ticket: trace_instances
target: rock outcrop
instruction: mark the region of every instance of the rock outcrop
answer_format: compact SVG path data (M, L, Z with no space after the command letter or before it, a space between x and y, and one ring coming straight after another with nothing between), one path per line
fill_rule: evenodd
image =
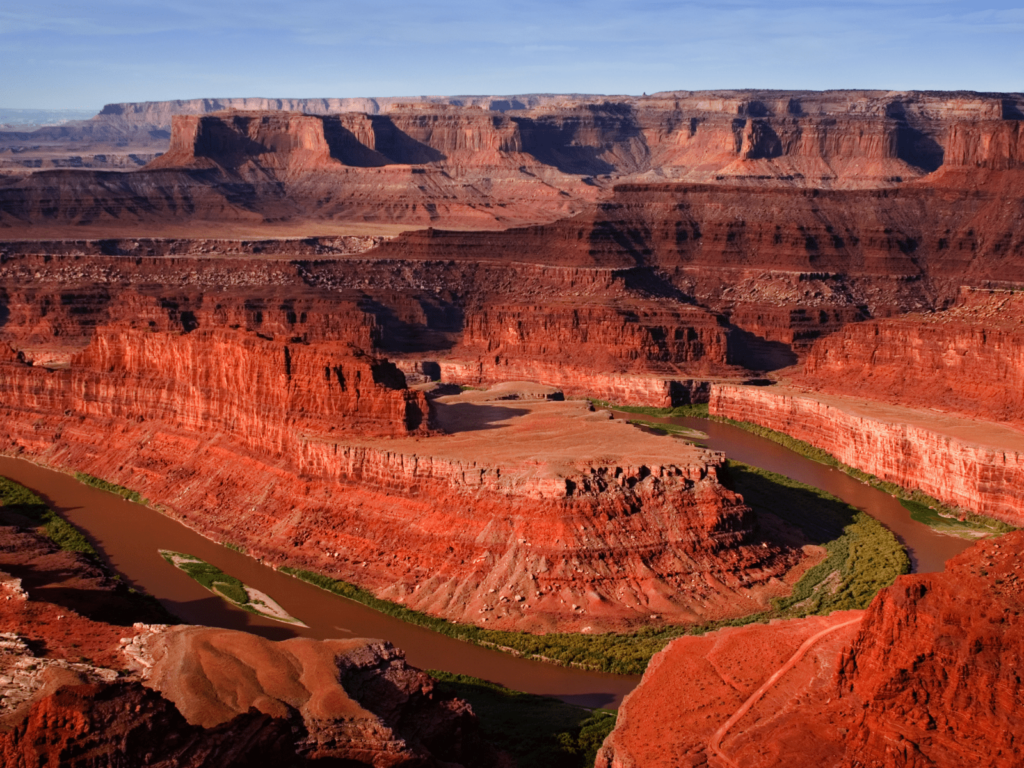
M906 766L981 764L1008 768L1024 760L1021 723L1011 714L1019 707L1024 691L1017 669L1024 632L1024 580L1018 554L1024 543L1024 535L1017 531L999 539L981 543L949 562L944 573L900 578L895 585L880 593L866 613L855 640L841 655L835 690L841 699L861 702L862 714L851 723L844 765L851 765L869 754L877 765L903 760Z
M47 256L10 255L0 266L0 298L11 320L0 328L0 336L37 363L64 362L87 345L99 326L129 322L156 330L230 329L235 326L288 343L346 342L396 359L408 369L426 364L436 378L442 371L447 381L477 386L484 382L538 380L561 388L568 394L660 406L691 401L695 376L745 373L727 360L753 336L727 324L723 318L670 293L651 270L588 269L529 265L363 258L359 260L285 261L304 245L293 241L279 243L280 259L245 258L260 243L210 244L199 241L195 256L135 259L70 253ZM128 255L157 249L148 243L109 242L106 249ZM244 255L208 259L205 248L240 249ZM184 243L164 244L164 250L184 250Z
M967 417L1019 427L1024 424L1024 395L1019 384L1024 378L1024 297L1006 289L963 289L955 305L946 311L925 314L913 313L897 317L852 324L818 342L809 350L802 372L791 381L814 391L862 397L925 410L941 410Z
M1019 525L1024 521L1024 497L1020 492L1024 475L1024 433L1001 425L972 422L964 419L891 406L859 398L831 396L773 387L743 387L713 384L710 396L710 414L757 424L791 436L829 452L841 462L908 489L918 489L946 503Z
M243 632L155 624L113 625L102 620L102 613L123 622L153 613L153 608L79 556L62 552L37 535L10 525L0 525L0 748L0 761L11 767L117 765L191 766L320 765L331 760L354 766L502 766L508 762L481 739L475 717L466 702L439 696L428 676L406 665L402 653L384 642L367 640L319 641L300 639L274 643ZM19 520L0 507L5 524ZM25 579L11 579L7 571L25 573Z
M837 614L716 632L701 638L680 638L654 658L639 688L625 701L615 730L605 743L597 766L621 768L716 764L764 767L799 764L870 768L949 768L970 764L1009 768L1024 761L1024 732L1016 715L1024 690L1016 665L1022 651L1024 587L1019 556L1024 534L1017 531L1000 539L981 543L949 562L944 573L904 576L877 596L861 620L845 625L853 614ZM764 686L762 694L739 718L740 706Z

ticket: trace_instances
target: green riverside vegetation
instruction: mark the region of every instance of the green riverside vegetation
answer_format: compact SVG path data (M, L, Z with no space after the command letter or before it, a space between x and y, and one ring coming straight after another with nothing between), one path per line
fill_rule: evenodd
M900 499L902 505L910 511L912 519L919 521L939 531L973 539L985 535L999 535L1014 530L1014 526L995 519L954 509L919 490L908 490L896 484L882 480L873 475L841 462L829 452L783 433L755 424L719 416L709 416L711 420L730 425L781 445L805 457L839 470L877 489Z
M160 555L168 562L184 572L205 588L246 611L282 622L307 626L300 621L288 615L266 595L261 598L257 591L254 596L242 581L224 572L219 568L193 555L167 550L159 550Z
M512 690L481 679L437 670L426 670L437 681L440 694L456 696L469 702L479 718L484 737L497 748L511 755L519 768L586 768L593 765L600 745L616 723L616 712L602 709L590 710L564 703L556 699Z
M30 519L41 526L45 534L60 548L67 551L81 553L98 560L98 554L94 548L79 530L58 515L37 495L25 487L7 478L0 477L0 505L6 510Z
M148 501L137 492L129 489L125 487L82 472L76 472L74 476L79 481L85 484L117 495L130 501L142 504L148 504Z
M235 577L225 573L219 568L192 555L161 549L160 554L170 563L184 572L208 590L222 596L239 607L254 613L258 612L249 605L249 598L243 582Z
M594 399L590 401L596 408L617 411L627 413L661 417L678 417L709 418L709 404L687 404L669 408L662 408L642 406L627 406L614 404L607 401Z
M701 634L718 628L867 606L878 590L891 584L898 575L909 572L909 560L895 537L880 522L824 492L776 474L730 461L723 479L758 512L770 512L787 523L802 530L810 541L824 546L827 558L804 574L789 597L776 600L769 610L745 617L682 627L646 627L634 632L593 634L557 633L542 635L486 629L469 624L454 623L378 598L356 585L304 570L284 566L280 570L333 593L361 603L386 614L454 638L520 655L587 669L623 674L642 674L650 658L673 639L685 634Z

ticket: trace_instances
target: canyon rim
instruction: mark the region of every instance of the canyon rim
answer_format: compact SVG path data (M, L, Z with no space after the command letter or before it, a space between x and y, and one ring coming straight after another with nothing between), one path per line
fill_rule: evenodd
M144 502L175 522L264 564L454 638L551 664L644 676L609 733L568 728L551 736L547 764L615 766L1018 766L1024 763L1021 557L1024 502L1024 95L1005 92L667 91L647 96L526 95L393 99L226 99L110 104L92 119L0 137L0 452ZM62 529L67 512L11 483L0 507L0 686L0 752L10 765L184 765L250 765L262 753L285 765L534 765L504 724L526 701L441 671L418 671L386 640L251 633L175 623L172 607L120 585L99 537ZM966 541L941 573L911 573L900 543L874 519L833 498L705 446L702 425L729 423L903 499L908 517Z

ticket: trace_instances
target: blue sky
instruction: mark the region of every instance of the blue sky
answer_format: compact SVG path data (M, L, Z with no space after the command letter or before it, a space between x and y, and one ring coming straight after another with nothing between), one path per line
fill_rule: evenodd
M447 0L429 2L318 0L169 0L155 4L121 0L5 0L0 6L0 107L97 109L109 102L233 96L368 96L558 92L633 94L663 90L757 87L791 89L857 88L1024 91L1024 2L962 2L958 0L834 0L827 2L736 0L673 2L658 0L525 0L503 4Z

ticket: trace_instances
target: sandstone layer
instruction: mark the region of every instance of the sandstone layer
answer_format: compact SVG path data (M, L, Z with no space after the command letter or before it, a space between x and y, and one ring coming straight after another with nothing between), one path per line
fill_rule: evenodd
M801 372L790 380L813 391L856 396L869 392L872 399L927 410L940 410L979 420L1024 426L1024 390L1019 386L1024 377L1024 297L1007 289L963 289L955 305L944 312L916 313L850 325L818 342L810 349Z
M1017 429L990 423L980 423L952 416L885 405L872 400L818 394L777 387L742 387L715 384L710 391L710 414L761 425L804 441L829 452L841 462L908 489L917 489L946 503L1019 525L1024 524L1024 499L1021 494L1024 466L1024 435Z
M379 595L446 618L509 629L627 628L660 615L663 621L683 622L743 614L760 608L788 588L780 579L801 560L801 553L759 541L750 509L716 480L722 456L638 431L578 402L529 397L523 387L434 399L406 388L396 367L335 343L274 340L241 329L205 330L187 325L161 330L140 317L140 327L103 327L66 367L29 366L9 348L0 373L4 419L9 428L5 451L118 482L161 504L173 516L217 541L230 541L276 565L295 565L355 582Z
M114 105L84 124L2 136L0 152L10 153L10 168L44 168L32 174L14 173L0 187L0 230L11 236L37 236L40 231L149 234L215 231L214 222L248 232L285 232L303 226L338 232L345 226L420 228L436 224L458 229L490 229L550 221L582 212L594 200L606 198L613 182L649 183L672 181L737 187L842 190L912 189L933 174L944 189L972 186L971 174L1011 172L1021 166L1020 95L861 91L827 93L734 91L730 92L668 92L647 97L489 97L409 100L278 100L236 99L140 105ZM136 172L97 172L89 167L132 167L158 150L165 153ZM127 155L124 144L139 142ZM61 141L70 148L59 157Z
M641 685L624 704L615 730L605 742L597 766L618 768L710 765L733 766L830 765L870 768L949 768L970 764L1009 768L1023 760L1021 724L1015 714L1024 691L1016 670L1022 642L1021 611L1024 599L1019 552L1024 535L1018 531L998 540L981 543L949 562L944 573L902 577L880 593L860 619L849 613L719 631L703 637L677 639L653 659ZM737 718L731 718L750 699L754 703Z

